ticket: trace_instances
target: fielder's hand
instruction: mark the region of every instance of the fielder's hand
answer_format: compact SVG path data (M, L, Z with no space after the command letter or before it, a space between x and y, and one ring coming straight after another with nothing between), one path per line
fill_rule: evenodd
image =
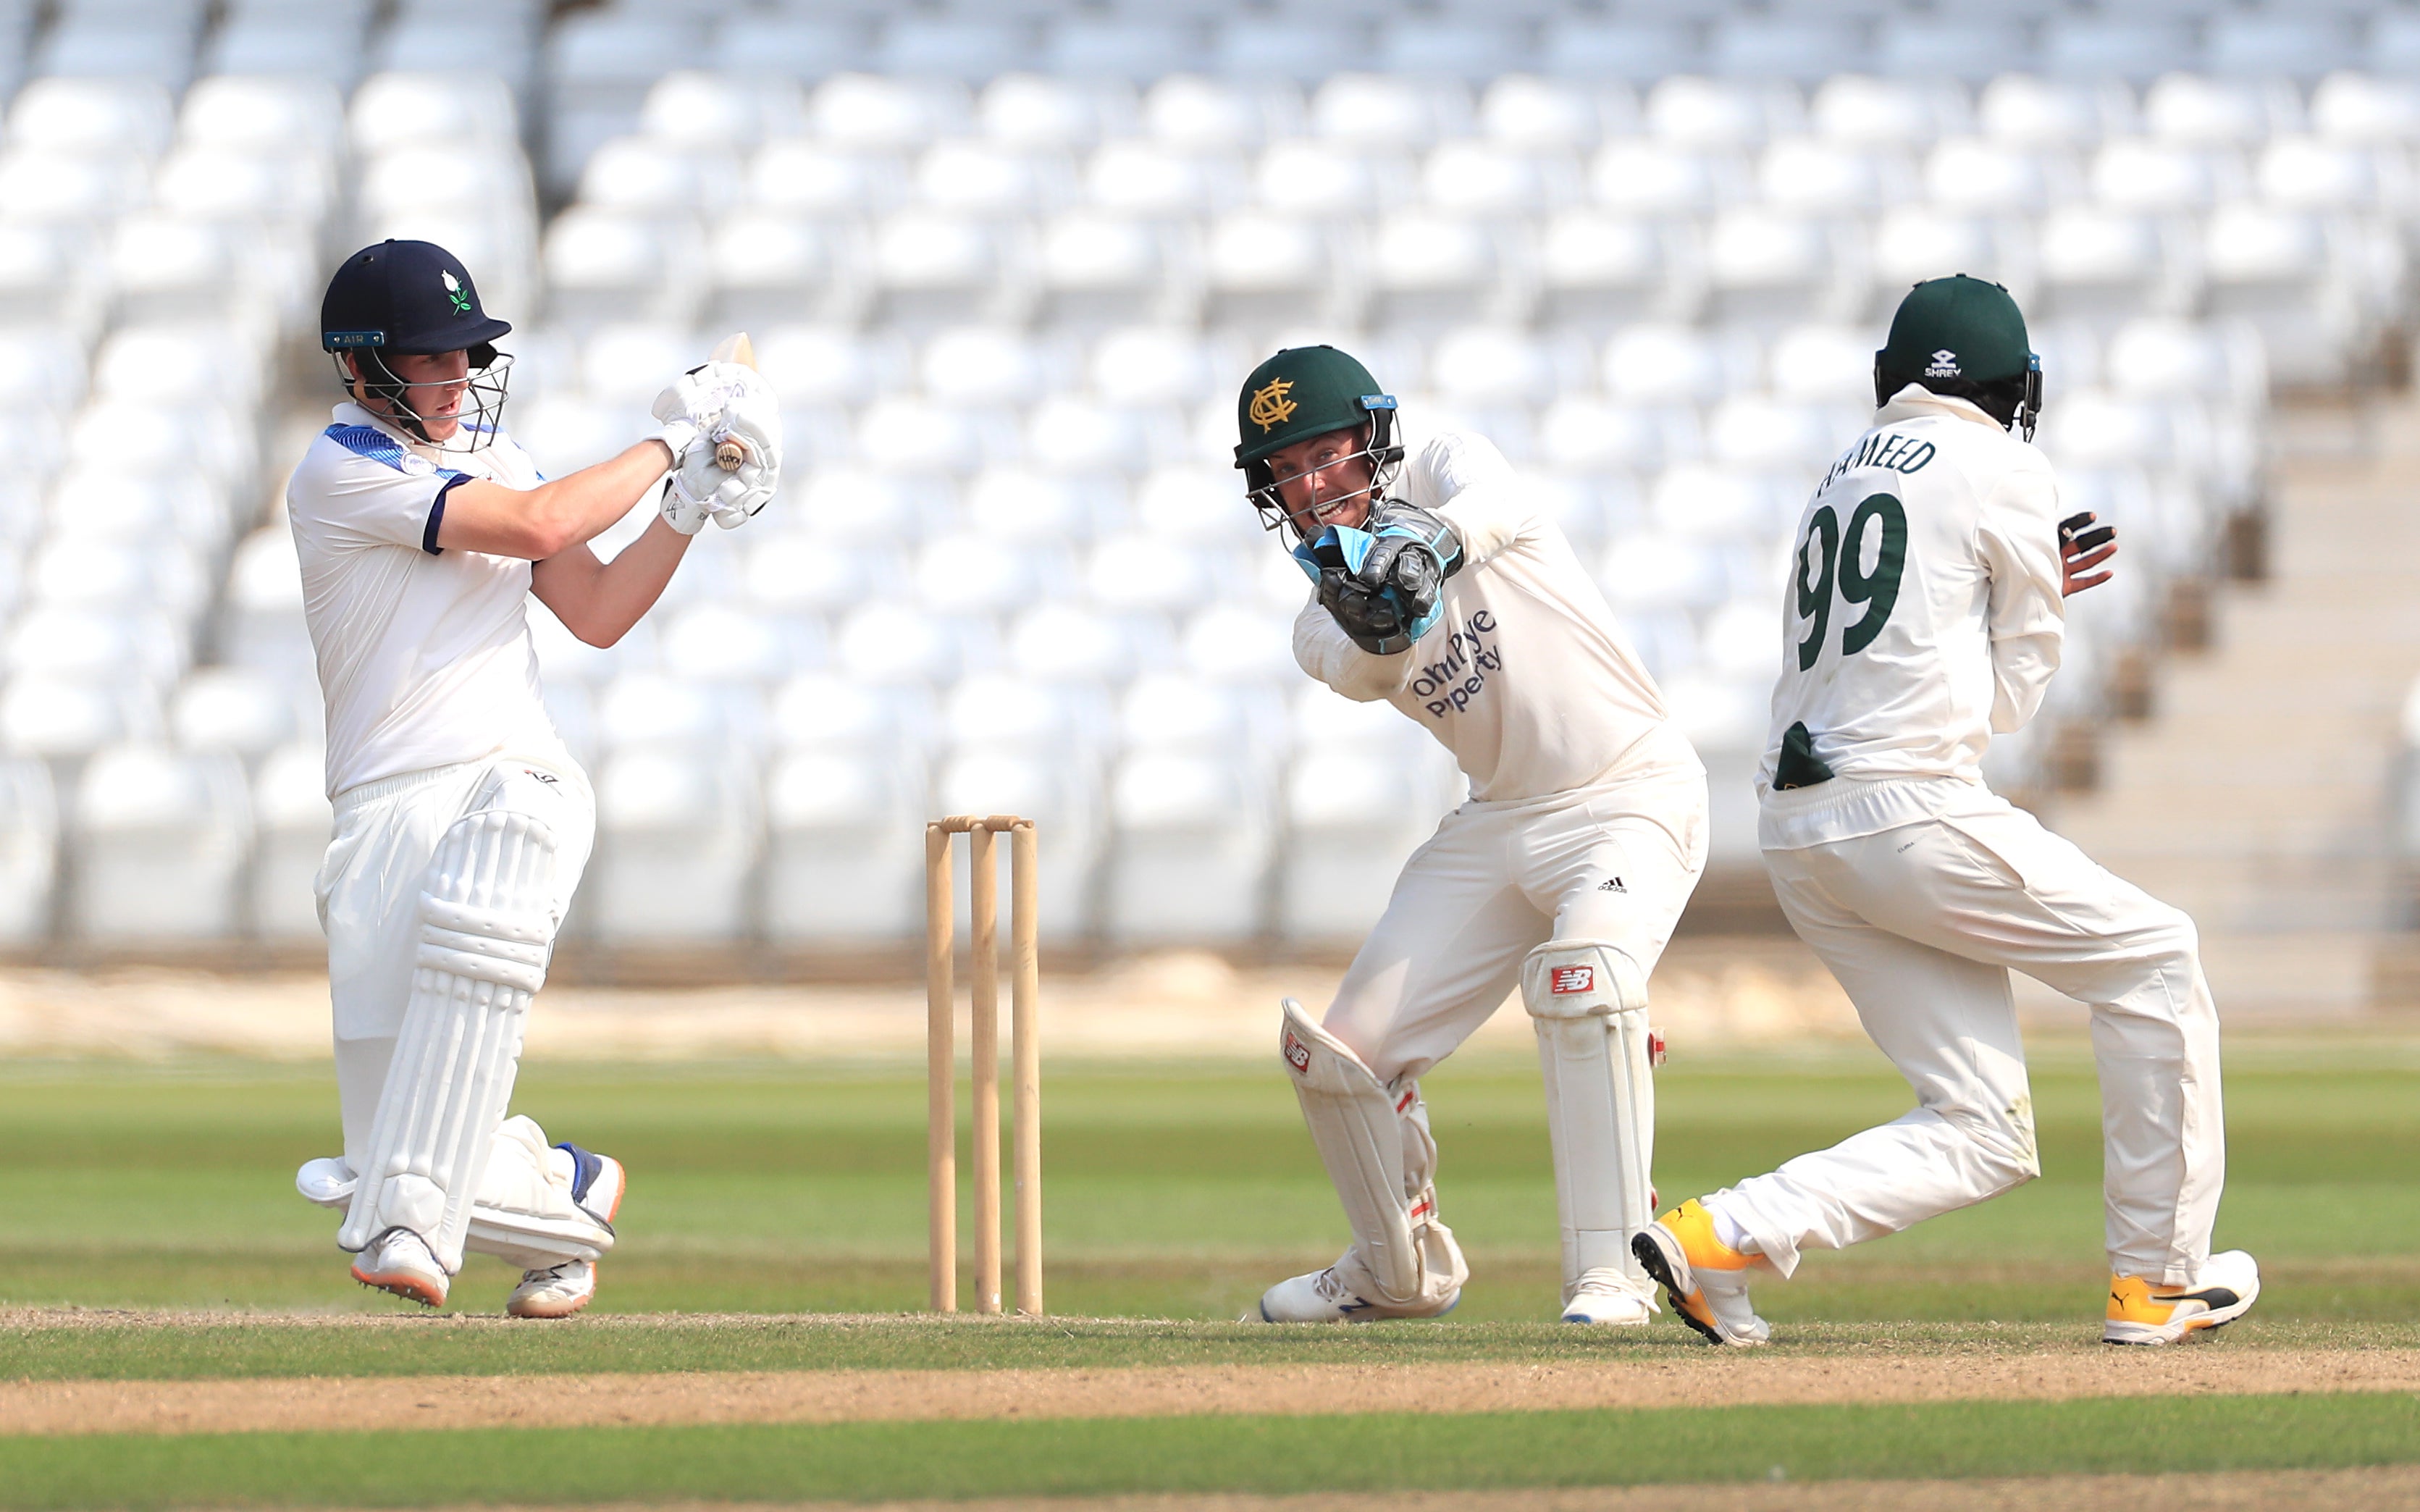
M2116 527L2096 525L2097 516L2091 511L2083 511L2063 520L2058 526L2063 597L2071 596L2111 580L2115 568L2098 570L2117 553Z

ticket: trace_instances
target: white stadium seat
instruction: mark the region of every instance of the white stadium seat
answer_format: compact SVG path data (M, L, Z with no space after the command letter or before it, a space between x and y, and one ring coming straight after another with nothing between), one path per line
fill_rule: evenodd
M325 794L325 756L316 742L281 746L263 760L251 788L255 833L250 878L249 923L256 936L273 942L307 942L321 935L314 882L327 852L334 821L333 809Z
M432 133L449 140L486 144L514 142L520 135L520 123L512 91L502 78L488 72L397 70L374 74L354 90L347 110L347 132L354 153L365 157L427 142Z
M1130 946L1246 942L1262 932L1272 837L1268 800L1221 750L1146 750L1127 756L1111 777L1109 805L1112 833L1105 866L1103 933L1114 944Z
M328 258L389 235L446 243L515 330L513 431L551 477L613 455L655 428L644 411L666 378L741 329L783 404L789 465L782 494L745 535L702 538L651 616L609 649L531 615L551 715L600 777L686 760L686 775L613 799L589 936L694 945L753 934L808 948L892 946L916 927L916 820L939 808L1025 808L1043 819L1052 939L1108 946L1350 941L1452 787L1442 754L1401 715L1308 688L1290 649L1307 584L1247 504L1234 468L1236 382L1274 346L1327 341L1358 354L1402 401L1407 440L1465 427L1496 439L1595 574L1728 794L1755 759L1792 511L1869 413L1872 349L1908 285L1953 270L1999 280L2021 300L2055 394L2041 434L2076 500L2124 524L2135 571L2079 608L2055 717L2091 717L2100 676L2259 488L2271 389L2352 382L2402 330L2420 210L2420 21L2363 0L1909 7L1903 0L1697 0L1663 8L1568 0L626 0L561 11L537 0L170 0L130 26L130 0L0 3L0 939L35 943L81 920L53 917L47 839L16 860L10 770L70 793L97 751L137 746L252 768L251 867L213 893L220 929L299 943L317 930L307 887L327 820L298 565L275 495L331 393L323 365L287 371ZM693 912L648 920L648 846L705 881ZM610 556L655 518L650 499L594 542ZM2022 777L2044 750L2004 741L1994 770ZM1730 809L1715 843L1752 866Z
M87 764L78 783L70 827L70 930L83 941L119 943L208 940L234 933L242 913L235 881L252 840L248 796L240 771L229 756L181 756L158 745L122 745L98 753Z
M137 77L54 77L37 79L19 91L7 115L7 142L11 148L35 149L54 154L130 154L148 161L166 149L175 128L171 91L157 82Z
M583 205L641 215L713 216L734 206L742 186L742 163L736 149L716 143L693 144L645 134L617 136L598 145L582 168L578 195Z
M1103 838L1099 775L1051 755L982 746L961 746L952 753L938 773L933 795L934 812L944 814L1016 813L1035 820L1038 834L1038 911L1041 939L1046 945L1086 940L1094 934L1094 879Z
M1641 320L1687 319L1696 313L1703 294L1694 228L1599 211L1578 210L1554 216L1544 224L1538 243L1539 320L1551 329L1575 328L1597 332Z
M805 127L804 95L794 82L747 70L676 70L663 74L648 89L640 118L640 130L648 137L685 148L744 150L769 137L796 134Z
M693 220L575 207L556 219L545 235L543 269L549 283L549 306L552 320L578 329L609 320L637 319L685 321L692 317L705 291L706 267L703 231Z
M1038 254L1042 320L1059 328L1096 330L1142 322L1190 321L1197 317L1201 299L1200 254L1190 238L1149 220L1097 211L1076 211L1050 221L1042 230Z
M1475 120L1479 134L1494 142L1528 151L1585 151L1609 132L1635 128L1638 102L1623 88L1604 86L1590 87L1528 73L1509 73L1485 84L1477 101Z
M0 759L0 942L18 948L39 944L48 935L52 922L58 855L59 827L56 799L49 771L39 762L19 758Z
M162 732L157 698L149 683L140 681L110 682L48 672L32 672L11 676L0 696L0 742L9 754L39 757L70 765L120 741L156 740Z
M913 152L945 134L965 129L971 117L970 102L963 86L932 79L902 79L865 73L847 73L827 79L814 90L809 102L809 130L814 135L837 146L869 151Z
M783 943L824 944L882 944L907 938L922 926L923 803L914 766L890 755L840 751L797 751L778 758L767 780L767 842L762 898L763 926L768 938Z
M747 932L752 923L746 898L762 831L752 780L723 753L644 746L610 754L597 774L597 831L596 852L582 888L581 915L588 928L608 941L644 944L694 943L730 940Z
M1336 746L1307 745L1296 754L1283 787L1286 848L1277 868L1275 927L1280 937L1295 943L1351 944L1377 920L1405 858L1433 833L1446 803L1437 797L1434 764L1405 759L1401 753L1378 753L1357 743Z
M1091 147L1109 132L1131 132L1138 105L1132 89L1120 84L1043 74L1009 71L998 74L982 89L975 117L983 134L1004 144L1027 149L1074 150Z
M908 329L931 329L948 325L1019 320L1033 298L1031 240L1020 228L996 224L986 218L918 209L889 216L874 227L871 264L876 319Z
M2140 313L2167 314L2187 309L2197 289L2182 255L2171 245L2172 230L2149 215L2091 206L2073 206L2053 211L2042 223L2040 246L2040 320L2052 320L2071 318L2104 320Z

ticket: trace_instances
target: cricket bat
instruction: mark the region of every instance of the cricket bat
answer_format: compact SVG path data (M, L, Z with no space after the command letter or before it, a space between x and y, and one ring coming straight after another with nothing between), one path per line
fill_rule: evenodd
M735 363L752 368L756 366L751 338L744 331L730 335L717 345L709 356L711 361ZM716 465L726 471L736 471L746 461L746 447L737 438L725 437L717 445L715 455Z

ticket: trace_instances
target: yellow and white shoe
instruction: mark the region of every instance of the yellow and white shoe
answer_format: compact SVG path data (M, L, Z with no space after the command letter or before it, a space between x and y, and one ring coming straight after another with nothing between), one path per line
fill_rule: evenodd
M2260 1291L2256 1260L2245 1252L2232 1251L2211 1255L2191 1285L2178 1286L2156 1283L2135 1276L2111 1276L2103 1335L2104 1343L2126 1345L2173 1344L2227 1324L2246 1313Z
M1724 1244L1717 1237L1712 1214L1693 1198L1667 1213L1633 1239L1633 1251L1649 1275L1665 1287L1679 1318L1714 1344L1745 1348L1769 1342L1770 1327L1753 1313L1746 1287L1751 1257Z

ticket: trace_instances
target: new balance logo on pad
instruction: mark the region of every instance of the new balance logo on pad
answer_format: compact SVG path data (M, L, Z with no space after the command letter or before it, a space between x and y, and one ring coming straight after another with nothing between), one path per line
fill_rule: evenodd
M1559 995L1588 992L1593 990L1593 967L1585 965L1571 965L1553 968L1550 975L1550 993Z

